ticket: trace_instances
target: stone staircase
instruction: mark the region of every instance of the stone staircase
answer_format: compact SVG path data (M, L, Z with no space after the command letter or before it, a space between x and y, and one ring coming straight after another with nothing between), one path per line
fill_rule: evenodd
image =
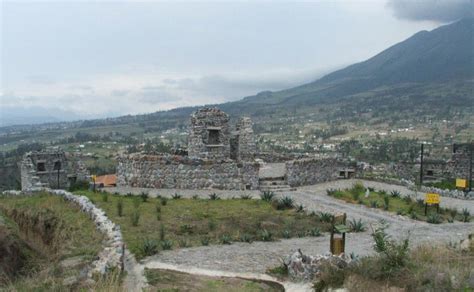
M260 190L263 192L267 191L276 192L277 192L293 191L297 189L292 187L288 185L284 177L282 176L280 177L270 177L260 178L259 180Z

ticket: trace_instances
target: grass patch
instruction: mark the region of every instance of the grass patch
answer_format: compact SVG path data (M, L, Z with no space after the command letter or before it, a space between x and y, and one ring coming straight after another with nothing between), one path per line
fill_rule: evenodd
M308 230L317 230L324 232L329 230L329 223L322 222L319 216L299 212L295 209L285 209L290 204L289 200L284 202L285 208L278 210L269 201L261 200L235 199L231 200L215 199L180 199L168 200L164 206L160 198L149 198L144 203L141 199L138 208L134 204L135 197L110 195L106 203L100 199L99 195L92 192L79 192L94 200L98 206L104 210L112 221L121 226L123 236L127 245L139 260L145 256L143 245L146 240L157 240L159 250L187 246L197 246L213 244L230 244L237 241L249 242L254 240L267 241L301 235L310 236ZM123 206L122 217L117 214L117 203L121 199ZM140 214L138 223L135 227L132 218L137 210ZM157 221L157 206L159 206L160 221ZM169 241L163 245L164 240Z
M15 291L67 291L72 288L63 284L64 279L73 276L78 276L83 269L95 259L102 246L103 235L97 231L93 222L85 213L81 212L77 205L65 200L61 197L47 194L40 194L32 196L12 197L0 197L0 212L11 227L37 254L29 259L26 267L18 277L12 280L4 289ZM71 262L75 264L66 264Z
M276 283L264 281L255 281L236 278L199 276L175 271L155 269L145 269L145 275L149 283L155 290L162 291L189 291L198 292L217 291L240 292L261 292L259 291L275 292L284 291L283 287Z
M370 208L377 208L400 215L407 216L415 220L425 221L434 224L444 223L456 221L465 222L469 222L474 218L466 209L465 212L447 208L439 208L439 214L437 214L434 206L429 206L427 214L425 216L423 200L415 200L408 196L403 196L398 192L394 191L388 194L386 191L369 191L369 195L366 197L364 192L360 185L357 185L350 189L338 190L328 190L327 194L332 197L342 200L348 203L365 205Z

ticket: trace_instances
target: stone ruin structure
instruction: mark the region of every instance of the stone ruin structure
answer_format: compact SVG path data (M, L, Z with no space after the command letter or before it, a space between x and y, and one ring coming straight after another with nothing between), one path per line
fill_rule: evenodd
M89 177L89 173L82 161L58 148L47 148L41 151L35 151L26 153L23 157L19 164L21 176L21 186L22 190L28 190L37 187L46 187L54 189L66 189L73 183L80 181L87 181Z
M148 155L137 153L119 156L117 170L117 186L157 188L205 189L209 188L239 190L254 190L259 188L259 165L254 159L256 152L256 145L250 118L240 118L235 127L230 126L230 118L226 113L216 108L203 108L193 113L190 118L188 142L188 155Z

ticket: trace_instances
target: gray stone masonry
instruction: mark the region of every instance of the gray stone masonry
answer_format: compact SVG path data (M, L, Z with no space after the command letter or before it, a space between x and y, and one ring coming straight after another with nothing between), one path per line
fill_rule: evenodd
M259 164L252 162L239 162L229 159L217 161L213 159L202 159L185 156L169 155L146 155L137 153L118 157L117 176L117 186L122 187L167 188L165 189L206 189L253 190L258 189L258 180Z
M236 160L241 161L252 161L255 159L256 151L256 145L254 133L252 120L248 117L243 117L238 120L236 127L231 140L231 157Z

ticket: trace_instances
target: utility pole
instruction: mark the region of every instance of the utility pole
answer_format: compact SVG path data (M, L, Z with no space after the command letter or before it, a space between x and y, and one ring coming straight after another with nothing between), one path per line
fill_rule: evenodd
M422 186L423 182L423 168L424 152L424 145L422 142L421 146L421 150L420 165L420 186Z

